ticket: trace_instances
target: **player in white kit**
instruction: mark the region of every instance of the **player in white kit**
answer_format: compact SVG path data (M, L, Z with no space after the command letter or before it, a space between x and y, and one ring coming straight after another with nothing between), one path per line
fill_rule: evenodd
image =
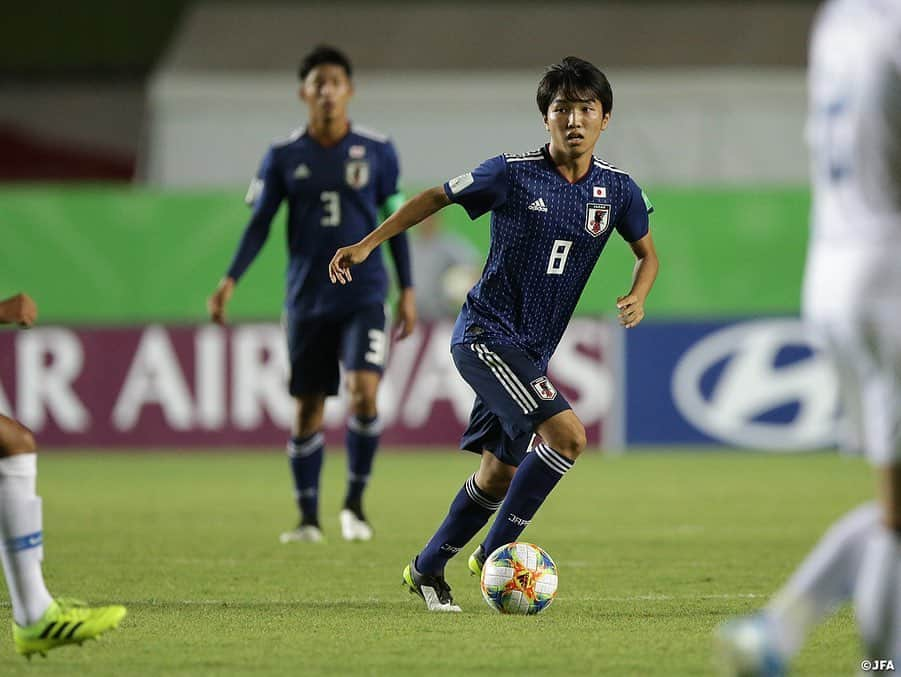
M814 25L810 47L808 140L810 144L813 199L811 233L803 296L803 318L826 341L838 371L844 406L843 446L866 455L880 476L878 501L860 506L836 521L785 586L759 614L723 624L717 636L719 658L728 675L780 675L800 648L809 629L842 603L852 598L865 654L860 668L875 675L901 669L901 0L832 0L822 6Z

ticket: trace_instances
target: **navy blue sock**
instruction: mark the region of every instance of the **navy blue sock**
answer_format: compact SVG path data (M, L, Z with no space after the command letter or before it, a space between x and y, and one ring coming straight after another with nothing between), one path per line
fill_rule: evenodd
M528 454L518 467L499 512L482 545L487 556L502 545L516 541L546 498L562 477L573 465L573 461L563 456L545 444L539 444Z
M295 496L301 515L301 521L305 524L319 524L318 507L318 492L320 476L324 453L324 436L320 431L311 435L303 437L293 436L287 446L287 451L295 487Z
M443 574L446 563L470 541L487 522L500 505L501 501L478 488L474 475L469 477L452 502L449 513L416 560L417 569L422 573L433 575Z
M374 457L379 443L381 428L378 417L369 417L353 416L349 419L346 440L348 459L348 486L345 501L345 507L360 511L363 493L367 485L372 468Z

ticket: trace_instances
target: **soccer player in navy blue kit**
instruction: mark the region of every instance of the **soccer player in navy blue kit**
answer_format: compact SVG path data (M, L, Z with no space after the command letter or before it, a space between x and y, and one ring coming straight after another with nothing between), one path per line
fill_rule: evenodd
M602 72L585 60L569 57L548 70L538 86L537 102L551 142L533 153L494 156L472 171L417 195L359 243L338 250L329 266L332 281L356 284L357 269L377 246L451 203L461 204L473 220L491 210L491 248L480 280L470 292L455 325L451 353L459 371L478 395L460 446L481 455L480 467L459 490L442 525L402 574L408 587L422 597L431 611L459 611L444 576L445 564L471 540L499 507L501 511L483 542L470 557L470 569L478 574L487 553L517 539L551 491L583 451L586 443L585 428L546 375L547 367L601 251L614 229L630 244L637 260L630 291L616 300L621 324L629 329L644 318L644 303L657 274L658 262L648 225L649 204L631 176L593 156L596 142L610 120L613 90ZM529 452L532 438L536 432L543 440Z
M287 449L301 518L298 527L281 535L282 542L323 540L318 510L319 481L324 449L322 429L325 399L338 393L341 363L351 409L346 440L348 455L348 487L340 517L343 538L350 540L369 540L373 535L362 509L362 496L370 475L380 434L376 397L389 343L384 307L389 279L380 254L359 267L360 284L353 289L331 286L327 276L329 260L337 247L359 240L378 225L380 209L386 217L403 202L397 186L399 170L395 149L387 137L350 123L346 108L353 91L350 62L342 52L330 47L318 47L305 57L300 66L300 98L308 107L309 123L282 142L271 145L247 194L253 212L230 267L207 304L212 320L221 323L236 284L265 243L272 220L283 200L288 202L287 233L288 261L284 315L291 371L289 389L296 402L296 419ZM397 337L403 339L412 332L415 321L415 304L407 239L393 238L390 247L401 289L397 311Z

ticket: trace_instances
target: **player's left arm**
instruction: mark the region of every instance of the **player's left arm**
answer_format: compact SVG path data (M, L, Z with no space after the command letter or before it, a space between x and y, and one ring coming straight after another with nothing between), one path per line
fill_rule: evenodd
M394 333L397 340L403 340L413 332L417 318L416 303L412 274L410 247L406 233L401 233L388 241L397 276L397 280L400 289L394 321ZM385 169L380 175L379 188L380 198L380 221L386 220L398 210L404 202L404 195L398 190L399 164L396 152L390 141L385 147Z
M659 262L648 223L648 215L653 211L653 207L639 187L631 180L630 194L622 217L616 226L619 233L629 243L636 258L631 288L627 294L617 298L618 317L620 324L626 328L635 327L645 316L644 303L652 288L659 269Z
M628 294L617 298L618 318L621 325L627 328L631 328L637 325L645 316L644 306L645 300L650 292L656 278L659 267L659 262L650 231L646 235L637 241L629 243L637 260L633 272L633 281L632 286Z

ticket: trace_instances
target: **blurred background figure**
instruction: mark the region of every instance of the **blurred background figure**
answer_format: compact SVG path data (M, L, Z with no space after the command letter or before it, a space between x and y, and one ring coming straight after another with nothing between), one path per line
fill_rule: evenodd
M419 224L411 239L413 278L417 287L417 309L422 320L436 320L456 316L469 290L478 279L481 254L470 242L444 226L439 215L434 215Z
M761 613L723 626L718 641L731 675L781 675L785 664L797 655L810 629L840 604L852 598L865 653L865 671L886 675L901 667L901 322L897 313L901 303L901 4L887 0L832 0L824 4L813 27L810 50L808 141L810 145L813 200L811 237L806 269L803 304L804 319L826 342L837 368L844 407L843 447L866 457L878 474L878 501L854 508L839 519L798 568L792 578Z

